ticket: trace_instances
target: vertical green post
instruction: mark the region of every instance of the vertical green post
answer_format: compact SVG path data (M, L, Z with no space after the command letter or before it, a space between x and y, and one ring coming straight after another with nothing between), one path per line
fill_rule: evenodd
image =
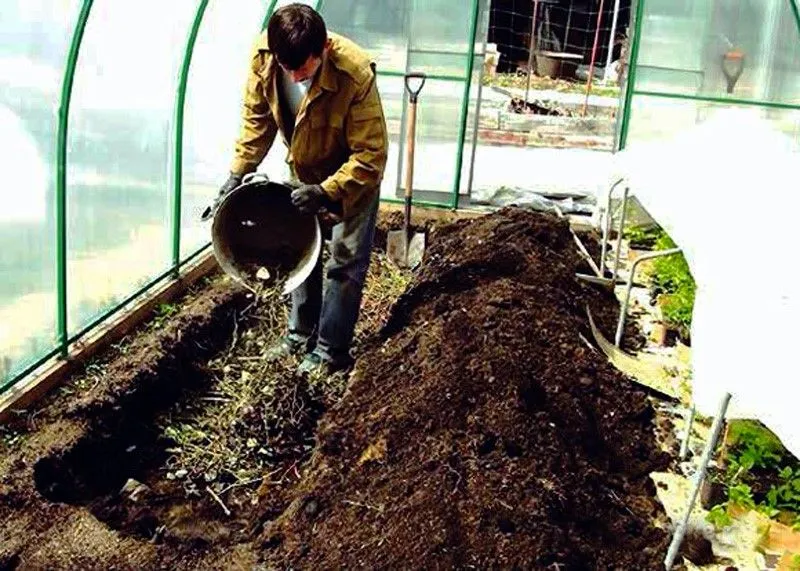
M800 34L800 8L798 8L798 0L788 0L790 4L795 20L797 27L798 34Z
M475 50L475 46L479 16L479 0L473 0L469 36L468 58L465 83L461 111L457 151L456 170L454 180L451 207L456 210L459 205L459 194L464 151L464 144L466 136L472 77L474 68Z
M642 23L644 19L644 8L645 0L637 0L635 10L633 14L634 20L634 29L629 60L624 103L619 137L618 150L624 149L626 145L632 108L632 99L635 91L636 75L638 64L638 57L641 38Z
M67 147L70 105L79 52L93 4L93 0L84 0L74 28L65 66L58 112L56 170L56 182L57 280L57 339L61 356L66 357L68 353L67 278L67 202L66 198L67 184Z
M181 253L181 235L183 164L183 144L185 105L189 73L194 49L202 21L208 4L208 0L200 0L188 38L182 61L176 98L175 117L174 162L173 213L172 262L173 275L177 278L179 273Z

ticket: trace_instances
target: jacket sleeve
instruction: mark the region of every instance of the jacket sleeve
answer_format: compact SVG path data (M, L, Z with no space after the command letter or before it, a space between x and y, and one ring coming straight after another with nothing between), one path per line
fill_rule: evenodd
M234 159L230 169L232 173L241 175L255 171L273 144L278 130L277 124L272 115L263 84L264 80L259 74L260 58L256 50L252 57L250 69L245 87L240 134L235 145Z
M349 159L336 172L321 183L324 190L335 200L341 200L346 196L352 200L364 192L373 190L378 187L382 179L387 161L388 149L388 138L384 114L378 90L373 67L373 72L370 79L356 89L355 95L345 119L345 134L350 152Z

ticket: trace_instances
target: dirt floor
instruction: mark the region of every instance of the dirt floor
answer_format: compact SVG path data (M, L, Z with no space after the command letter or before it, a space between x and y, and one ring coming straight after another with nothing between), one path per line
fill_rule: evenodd
M509 209L471 221L428 225L433 234L425 263L412 278L375 254L358 337L356 369L350 378L295 380L291 361L269 365L260 358L265 346L279 334L286 312L284 301L268 291L252 296L220 276L209 280L176 306L162 307L153 322L32 410L24 411L0 433L0 569L125 569L417 567L520 567L542 569L652 569L660 567L668 539L649 473L664 468L669 459L655 444L653 410L646 397L588 345L587 304L608 336L616 318L616 298L575 281L573 274L580 261L565 222L544 215Z

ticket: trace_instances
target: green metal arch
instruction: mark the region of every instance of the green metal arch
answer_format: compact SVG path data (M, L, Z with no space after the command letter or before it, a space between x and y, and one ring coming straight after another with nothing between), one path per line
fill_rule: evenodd
M189 72L198 35L208 4L208 0L200 0L189 34L184 52L176 97L175 112L174 154L173 221L172 250L172 269L176 278L179 273L181 249L182 187L183 183L183 149L185 106Z
M790 2L790 6L792 10L797 28L798 34L798 38L797 40L800 45L800 9L798 6L798 0L787 0Z
M56 189L57 267L57 340L62 357L67 357L68 347L67 282L67 224L66 220L67 154L67 145L69 125L69 114L74 81L81 45L93 5L93 0L84 0L74 28L65 66L59 105L57 135L56 172Z
M475 47L478 23L480 16L480 12L479 8L480 0L473 0L469 36L469 43L466 75L464 86L457 146L457 155L452 194L451 205L452 209L457 209L459 205L459 194L463 162L464 148L464 144L466 137L471 87L474 68L475 52Z

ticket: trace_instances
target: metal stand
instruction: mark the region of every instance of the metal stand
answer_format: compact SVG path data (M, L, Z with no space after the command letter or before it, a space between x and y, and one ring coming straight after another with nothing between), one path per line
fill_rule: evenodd
M691 513L706 475L709 462L716 446L731 397L731 393L727 393L722 397L718 413L714 420L710 437L706 444L700 464L694 478L693 487L686 510L683 518L676 528L664 562L666 571L669 571L673 566L683 540Z
M680 247L667 250L652 252L643 255L637 258L632 264L627 281L625 295L620 311L615 338L615 345L619 348L622 337L626 319L635 272L639 264L647 260L675 254L681 252Z
M616 255L613 273L611 278L605 277L606 267L606 262L612 218L611 213L611 203L613 194L617 187L624 182L625 178L620 178L611 185L607 194L604 218L601 222L603 228L602 233L599 266L593 260L578 236L573 231L573 237L582 255L586 259L595 275L588 275L580 273L576 274L579 279L608 287L612 287L616 284L620 258L619 247ZM629 189L626 187L623 194L623 211L617 235L622 236L625 220L625 212L627 205ZM559 215L563 217L562 213L557 209Z

